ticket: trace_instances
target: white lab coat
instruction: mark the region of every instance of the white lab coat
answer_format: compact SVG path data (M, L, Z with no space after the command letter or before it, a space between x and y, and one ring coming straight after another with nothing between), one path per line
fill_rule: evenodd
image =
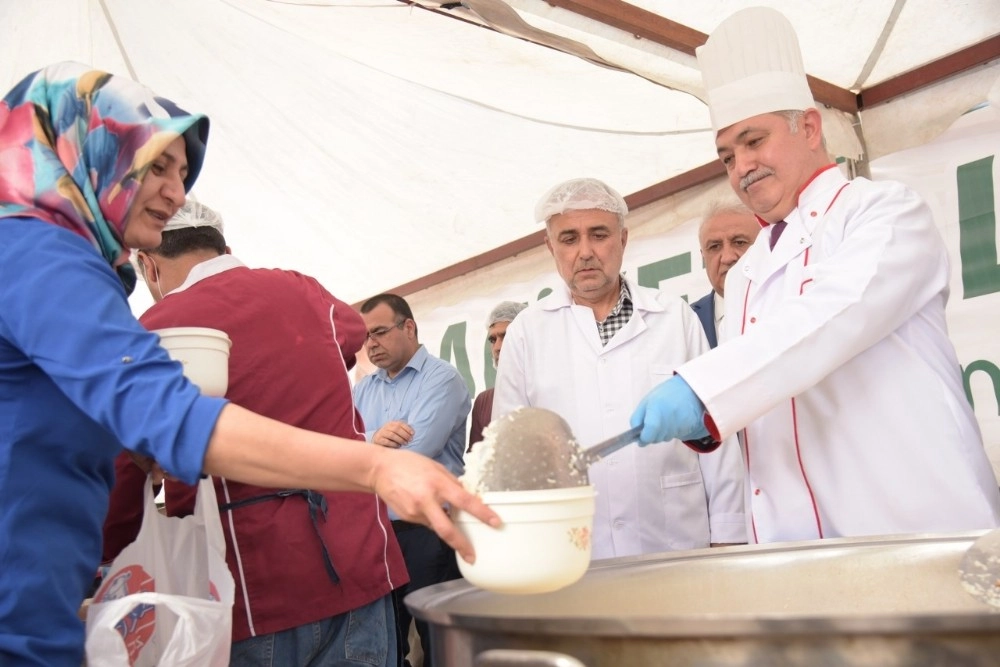
M670 377L679 365L710 348L694 312L681 300L629 282L634 310L632 317L607 345L602 347L592 309L574 304L565 285L520 313L507 329L494 392L493 417L501 416L521 406L544 407L566 419L580 445L587 447L628 429L631 414L648 390ZM705 547L712 542L746 542L741 461L737 440L733 437L713 453L700 456L677 440L645 447L627 446L591 467L588 475L598 494L592 541L594 559Z
M743 447L747 468L746 501L749 539L761 542L882 534L986 529L1000 524L1000 494L972 411L964 393L957 356L947 334L945 312L950 274L946 250L927 206L902 184L857 179L849 183L835 167L819 173L804 190L773 253L768 247L769 229L764 229L753 246L728 274L722 345L678 370L699 396L724 436L746 427Z

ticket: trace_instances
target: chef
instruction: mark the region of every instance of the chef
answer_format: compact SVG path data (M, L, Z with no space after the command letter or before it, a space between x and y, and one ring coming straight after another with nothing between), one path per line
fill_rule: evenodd
M726 437L743 429L748 540L762 542L880 534L986 529L1000 524L1000 493L973 413L965 396L957 356L947 335L945 314L950 271L946 250L926 203L900 183L846 179L825 151L821 117L810 94L795 33L786 18L771 8L748 8L729 17L696 52L707 92L717 149L735 193L757 216L763 228L754 245L728 274L721 346L679 367L675 376L651 390L632 415L632 425L642 425L642 443Z

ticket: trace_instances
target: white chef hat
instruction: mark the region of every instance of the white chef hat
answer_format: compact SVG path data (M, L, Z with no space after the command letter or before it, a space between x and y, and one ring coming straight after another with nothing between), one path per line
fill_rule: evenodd
M206 226L211 227L223 234L223 220L219 213L199 202L189 195L185 203L177 213L168 222L162 231L166 232L182 228L201 227Z
M535 217L537 222L547 222L550 217L572 210L586 210L595 209L607 211L616 214L622 223L628 213L628 207L623 197L615 190L600 180L593 178L575 178L552 187L538 202L535 211Z
M775 9L762 7L752 7L737 12L726 19L712 32L704 45L695 50L706 90L713 128L717 132L735 123L764 113L789 110L802 110L816 106L807 81L797 37L789 20Z

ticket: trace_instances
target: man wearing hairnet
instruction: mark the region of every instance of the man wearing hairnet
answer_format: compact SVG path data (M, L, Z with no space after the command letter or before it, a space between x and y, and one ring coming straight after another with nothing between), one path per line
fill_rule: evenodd
M487 341L490 345L493 364L497 367L507 328L516 316L525 308L527 304L511 301L502 301L494 307L487 319ZM469 442L467 451L471 451L473 445L483 439L483 431L491 420L493 405L494 387L489 387L476 396L472 409Z
M368 494L265 488L214 477L226 542L226 559L237 586L233 615L231 665L313 666L343 664L344 653L366 647L367 664L394 667L399 664L392 590L407 583L407 571L384 504ZM367 334L362 317L311 278L293 271L249 268L228 252L220 214L190 198L164 228L160 247L137 252L140 271L156 303L139 320L150 330L180 326L208 327L226 331L232 341L227 397L233 402L285 423L356 440L359 447L366 447L360 416L354 407L348 373ZM105 531L105 561L127 544L138 526L131 507L140 506L145 473L120 456ZM191 513L197 488L166 480L166 511L177 516Z
M629 429L629 416L643 395L672 374L676 367L710 349L699 321L684 300L635 283L620 273L629 230L625 227L626 203L616 191L599 180L581 177L554 186L536 207L536 219L546 225L545 242L564 284L520 314L507 329L494 392L494 419L523 406L546 408L565 418L580 444L585 447ZM735 437L710 454L701 455L677 441L657 447L626 447L591 466L588 477L598 492L593 531L593 558L598 559L745 542L741 459Z
M946 249L927 205L902 183L847 180L825 150L821 115L813 101L793 27L777 10L755 6L738 12L723 21L697 53L708 95L717 151L734 191L766 227L726 278L722 345L683 366L641 402L632 418L645 444L675 438L727 437L743 429L748 536L753 543L887 534L986 529L1000 524L1000 495L971 406L965 396L959 362L948 336L945 314L950 274Z

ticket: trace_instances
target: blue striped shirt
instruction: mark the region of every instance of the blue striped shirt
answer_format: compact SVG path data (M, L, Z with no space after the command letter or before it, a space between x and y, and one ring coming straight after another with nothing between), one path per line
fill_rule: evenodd
M385 369L380 369L359 381L354 389L354 400L364 422L366 440L371 441L374 433L388 421L403 421L415 430L412 440L402 448L422 454L440 463L457 476L464 473L463 455L466 443L466 423L471 407L471 397L465 382L455 367L444 361L429 354L421 344L417 351L402 370L393 378L389 378Z

